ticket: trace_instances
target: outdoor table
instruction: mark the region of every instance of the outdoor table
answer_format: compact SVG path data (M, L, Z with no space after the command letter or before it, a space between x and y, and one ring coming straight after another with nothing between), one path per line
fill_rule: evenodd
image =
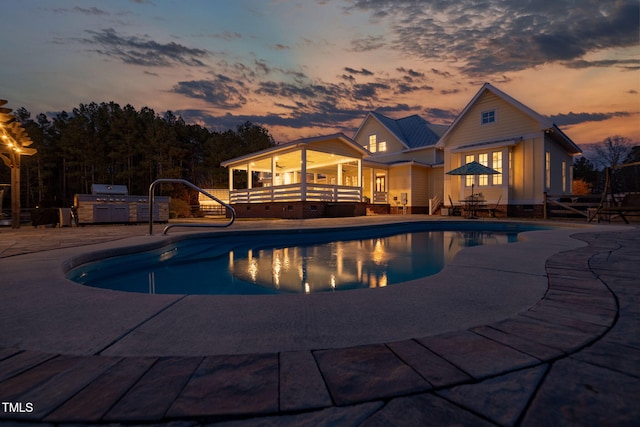
M463 205L468 218L475 218L476 210L479 208L486 207L487 203L483 196L476 195L471 196L467 197L460 201Z

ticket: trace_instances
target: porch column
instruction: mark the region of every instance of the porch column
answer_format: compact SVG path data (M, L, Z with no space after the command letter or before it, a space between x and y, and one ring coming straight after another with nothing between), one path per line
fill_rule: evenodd
M376 176L375 173L375 169L372 167L370 170L370 196L371 198L370 203L374 204L375 202L375 188L376 190L375 184L375 180Z
M270 192L271 202L275 201L274 200L274 189L276 181L276 169L277 171L276 162L276 158L274 155L271 159L271 178L272 176L271 184L271 188Z
M337 185L343 185L342 167L342 163L338 163L337 168Z
M307 155L306 148L303 147L301 151L301 175L300 180L301 196L301 200L306 202L306 191L307 187L306 178L306 171Z
M362 178L362 160L358 158L357 163L357 185L359 189L360 195L359 200L361 203L363 199Z
M229 184L229 190L230 192L233 191L234 187L233 182L233 171L234 171L233 167L229 167L228 171L229 177L228 176Z
M249 162L248 161L246 170L247 172L247 189L251 190L252 188L252 176L251 163Z

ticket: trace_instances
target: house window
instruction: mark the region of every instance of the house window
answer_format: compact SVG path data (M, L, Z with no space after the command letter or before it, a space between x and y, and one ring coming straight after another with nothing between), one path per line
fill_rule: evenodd
M478 155L478 162L484 166L488 166L488 154L486 153L482 153ZM486 175L479 175L479 185L482 186L487 186L488 184L488 175L484 174Z
M551 165L550 152L546 151L548 152L545 152L545 185L546 189L550 189L551 173Z
M502 180L503 165L502 156L502 151L492 152L492 168L501 173L492 175L492 185L501 185L503 181Z
M386 141L380 141L378 144L378 151L383 152L385 152L387 149Z
M491 111L486 111L481 113L481 124L483 125L493 123L496 121L496 110L489 110Z
M474 183L474 176L472 175L466 175L465 178L465 186L467 187L471 187ZM475 156L473 155L466 155L465 158L465 164L468 163L475 161Z
M378 175L376 176L375 185L375 191L378 192L386 192L386 177L383 175Z
M369 150L371 153L375 153L377 150L377 135L374 134L369 136Z
M514 179L513 166L513 154L511 150L509 150L508 157L508 161L509 181L509 186L513 186Z

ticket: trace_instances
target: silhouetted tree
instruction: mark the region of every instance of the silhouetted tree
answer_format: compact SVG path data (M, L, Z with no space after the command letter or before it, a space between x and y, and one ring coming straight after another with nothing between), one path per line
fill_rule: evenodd
M614 168L618 165L623 163L629 154L632 148L631 139L616 135L608 137L603 141L594 145L594 157L593 161L598 165L605 168L610 167Z

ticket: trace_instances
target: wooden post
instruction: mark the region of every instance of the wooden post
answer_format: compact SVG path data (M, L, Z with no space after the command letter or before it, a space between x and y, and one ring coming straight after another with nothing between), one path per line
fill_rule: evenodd
M362 186L363 182L362 175L362 160L358 158L357 163L357 185L360 191L360 200L358 201L362 202L363 201L362 194L363 196Z
M16 229L20 228L21 209L20 200L20 154L14 152L10 154L11 158L11 189L12 223L12 228Z

